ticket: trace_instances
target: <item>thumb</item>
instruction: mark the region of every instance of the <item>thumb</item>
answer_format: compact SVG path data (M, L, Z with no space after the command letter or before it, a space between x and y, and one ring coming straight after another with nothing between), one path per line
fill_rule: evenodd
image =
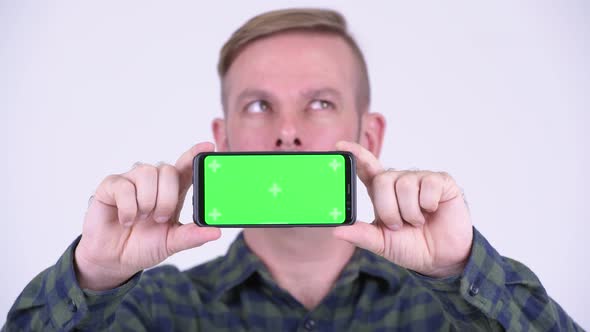
M186 194L192 183L193 165L193 160L196 155L202 152L210 152L214 151L215 147L213 143L208 142L204 142L195 145L181 155L181 156L177 161L175 165L179 173L180 178L179 181L179 192L182 194Z
M215 144L208 142L203 142L195 145L181 155L177 161L175 166L179 174L179 193L175 219L176 221L180 216L180 212L183 206L188 191L192 184L193 176L193 162L196 155L202 152L212 152L215 148Z
M180 224L176 227L171 228L168 234L167 245L168 254L171 255L181 251L193 248L198 247L208 242L219 239L221 235L221 231L219 228L209 227L201 227L193 223L188 223L186 224Z
M370 251L383 257L385 247L382 232L379 228L372 224L357 221L353 225L336 227L333 232L334 236L339 239L344 240L359 247Z

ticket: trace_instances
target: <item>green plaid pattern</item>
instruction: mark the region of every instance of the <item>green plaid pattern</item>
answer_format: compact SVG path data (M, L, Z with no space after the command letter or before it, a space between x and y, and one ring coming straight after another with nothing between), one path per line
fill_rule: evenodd
M316 308L310 311L277 285L259 258L247 247L241 233L225 255L186 271L180 271L172 266L160 266L136 275L121 287L105 292L95 292L81 289L77 283L73 265L73 254L79 238L69 247L56 264L41 273L29 283L10 310L3 331L105 330L128 331L396 331L576 331L582 330L546 292L536 276L524 264L500 256L478 231L474 229L474 240L470 258L462 275L444 279L434 279L409 271L365 250L357 249L330 292Z

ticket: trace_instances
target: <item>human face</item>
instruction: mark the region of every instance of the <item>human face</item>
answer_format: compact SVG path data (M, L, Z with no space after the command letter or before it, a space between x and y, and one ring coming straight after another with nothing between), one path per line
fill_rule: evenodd
M292 32L279 34L256 41L245 47L235 59L223 81L224 87L225 120L217 119L212 124L219 151L310 151L333 150L336 142L340 140L358 141L363 135L361 116L364 110L359 110L357 101L358 67L352 51L342 38L328 34Z

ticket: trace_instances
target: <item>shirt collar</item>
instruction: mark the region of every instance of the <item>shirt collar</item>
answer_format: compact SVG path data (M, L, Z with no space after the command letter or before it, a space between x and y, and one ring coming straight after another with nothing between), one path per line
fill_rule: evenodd
M407 272L406 270L384 258L365 249L357 248L356 250L359 255L358 262L359 260L359 271L363 274L378 279L384 283L388 290L399 287L402 279L405 279Z
M217 281L214 287L213 297L218 298L227 292L247 281L251 277L257 274L265 280L272 280L271 274L258 256L252 252L245 242L243 232L240 232L227 251L220 264L217 275ZM357 248L336 282L335 288L343 286L351 283L359 277L372 277L378 279L384 283L388 289L399 283L401 268L381 257L361 248Z
M245 242L243 232L240 232L229 248L222 260L217 275L217 281L213 295L214 298L218 298L228 291L244 282L256 273L268 273L263 263L248 247Z

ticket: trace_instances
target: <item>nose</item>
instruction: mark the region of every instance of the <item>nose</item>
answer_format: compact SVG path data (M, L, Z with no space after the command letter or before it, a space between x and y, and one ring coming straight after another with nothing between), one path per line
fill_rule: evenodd
M301 142L299 138L295 137L292 141L286 140L281 139L283 138L278 138L276 141L275 145L278 150L297 150L302 146Z
M284 116L280 121L278 136L275 142L275 148L278 150L296 150L301 149L302 145L301 139L299 138L300 134L299 129L295 121L292 117L288 117Z

